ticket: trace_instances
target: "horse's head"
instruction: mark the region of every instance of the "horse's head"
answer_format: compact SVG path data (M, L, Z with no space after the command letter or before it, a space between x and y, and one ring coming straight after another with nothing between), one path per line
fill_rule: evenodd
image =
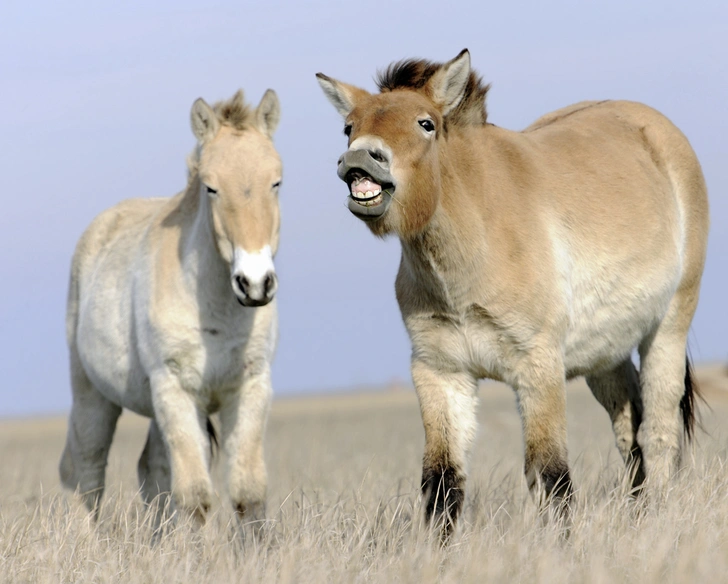
M345 120L344 133L348 136L349 148L338 160L338 175L349 187L348 206L351 212L366 222L374 233L380 235L393 232L405 237L419 232L433 215L438 203L440 188L439 150L445 140L448 124L485 123L484 95L488 87L481 87L479 78L470 70L470 55L465 49L453 60L444 64L434 64L423 61L404 61L393 65L379 77L380 94L372 94L362 89L335 80L320 73L316 76L326 96Z
M280 158L272 143L272 136L279 122L280 112L277 95L268 89L257 108L253 109L245 105L242 92L238 91L232 99L218 104L213 108L200 98L194 103L191 112L192 129L198 141L197 156L200 196L208 199L211 226L218 252L229 265L231 284L238 301L245 306L261 306L271 302L277 290L277 280L273 259L278 248L280 221L278 191L281 183L282 167Z

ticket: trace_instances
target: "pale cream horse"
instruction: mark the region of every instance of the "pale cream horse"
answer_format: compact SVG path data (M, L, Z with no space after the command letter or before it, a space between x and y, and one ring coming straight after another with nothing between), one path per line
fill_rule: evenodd
M698 160L684 135L665 117L645 105L623 101L582 102L546 115L521 133L507 130L486 122L485 97L488 88L470 68L470 53L464 51L445 65L414 60L395 63L378 77L379 95L317 74L325 94L344 119L349 148L339 160L338 176L349 185L348 207L378 236L394 234L401 238L402 254L395 292L412 344L412 373L420 403L426 438L422 482L427 517L440 522L446 538L462 505L467 459L476 431L476 394L478 378L502 380L514 388L522 420L527 484L540 502L545 496L561 510L571 491L567 453L565 381L584 374L595 396L611 416L618 448L634 475L635 488L647 477L658 488L663 488L678 464L683 426L689 437L693 423L694 391L686 361L686 337L697 304L709 224L706 188ZM630 357L636 347L641 359L638 373Z
M73 259L67 314L67 327L73 396L66 446L59 467L64 486L80 491L89 509L97 511L104 487L107 458L117 420L124 407L151 419L147 442L137 467L142 493L147 502L171 492L173 506L202 522L214 494L209 472L210 443L206 425L210 414L220 412L221 446L227 458L227 484L234 509L245 522L264 519L267 478L263 455L263 437L271 396L270 367L277 341L276 278L273 261L279 244L279 189L283 167L271 139L280 117L277 95L268 89L257 108L246 106L241 90L229 100L212 107L199 98L191 109L192 129L199 143L189 161L190 171L186 189L172 198L127 200L99 215L80 239Z

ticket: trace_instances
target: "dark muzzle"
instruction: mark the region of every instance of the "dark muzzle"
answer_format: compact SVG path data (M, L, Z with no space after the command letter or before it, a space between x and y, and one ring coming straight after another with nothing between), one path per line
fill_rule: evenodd
M384 215L390 205L395 189L395 182L389 170L390 162L381 152L359 149L346 151L340 158L338 162L337 174L341 180L347 183L349 190L348 204L349 210L361 219L367 221L374 220ZM361 184L369 185L369 191L365 192L358 190Z

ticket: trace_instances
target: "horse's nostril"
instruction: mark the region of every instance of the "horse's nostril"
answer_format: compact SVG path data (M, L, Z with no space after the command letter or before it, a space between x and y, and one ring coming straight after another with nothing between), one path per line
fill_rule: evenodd
M276 283L276 277L274 273L270 273L266 275L264 282L264 295L269 296L275 291Z
M248 280L245 276L237 276L236 279L238 285L241 291L242 292L247 295L250 284Z
M371 150L373 151L369 151L370 156L375 160L378 162L383 163L387 163L388 161L387 157L384 154L384 153L379 150Z

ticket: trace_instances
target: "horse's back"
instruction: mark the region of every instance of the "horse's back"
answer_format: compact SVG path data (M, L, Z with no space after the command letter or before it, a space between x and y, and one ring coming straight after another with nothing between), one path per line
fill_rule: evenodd
M149 227L153 218L169 199L165 198L142 199L126 199L99 214L88 227L78 242L74 256L74 264L79 261L82 266L87 262L96 260L113 247L129 248Z
M523 131L522 135L538 147L543 167L560 169L565 188L559 190L554 202L574 207L578 204L595 221L603 220L612 232L621 237L619 224L632 227L642 232L654 227L656 238L665 237L672 232L677 240L684 260L702 267L708 228L708 210L707 191L701 168L696 155L684 134L666 117L655 109L640 103L627 101L593 101L578 103L545 115Z
M698 158L687 138L668 118L653 108L640 103L624 101L605 102L607 113L616 116L637 130L642 141L654 164L667 178L671 187L671 192L677 205L681 227L681 244L683 271L683 279L682 286L688 285L697 289L702 274L706 251L709 225L709 210L707 188Z
M531 132L547 126L575 113L602 103L602 101L582 101L553 111L543 115L522 131L525 133Z
M169 199L165 198L154 198L150 199L128 199L100 213L87 228L77 243L72 261L67 310L67 343L72 344L78 317L79 303L81 296L85 294L89 278L98 270L111 269L119 272L130 265L144 234L150 226L152 219Z
M707 214L707 198L705 184L697 157L685 135L663 114L651 107L641 103L623 100L582 101L544 115L522 131L538 141L553 142L552 136L559 133L568 132L588 140L601 137L600 144L614 143L618 149L628 155L635 151L641 151L648 154L654 167L682 192L676 194L688 204ZM573 145L575 149L583 149L584 143L577 139Z

